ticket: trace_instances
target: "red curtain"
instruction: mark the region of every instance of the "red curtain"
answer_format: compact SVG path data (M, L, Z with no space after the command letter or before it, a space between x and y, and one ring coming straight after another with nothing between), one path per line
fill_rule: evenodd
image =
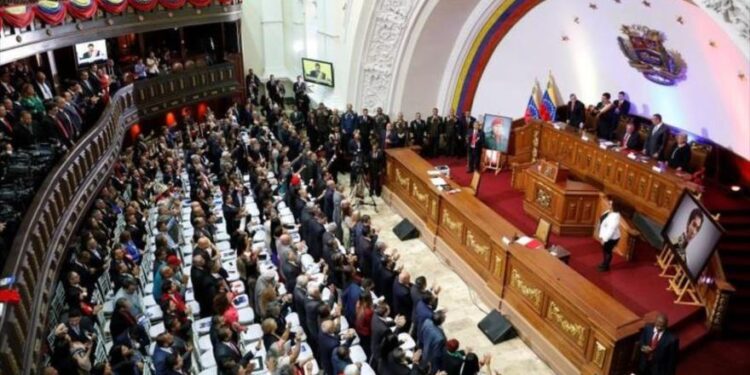
M128 4L137 11L146 12L150 11L154 9L158 3L158 0L128 0Z
M37 5L34 8L34 13L37 19L38 19L46 24L52 25L56 25L61 23L64 19L66 14L66 9L62 1L46 1L35 4Z
M11 6L0 8L0 17L9 25L16 28L23 28L29 26L33 20L34 16L34 13L31 7L26 5L18 5L16 6Z
M70 0L65 2L67 13L72 17L79 20L88 19L92 17L96 12L98 8L95 0Z
M188 2L192 5L197 8L201 8L209 6L211 4L212 0L188 0Z
M122 13L126 8L128 4L128 0L97 0L98 6L103 10L107 12L107 13L118 14Z
M182 8L185 4L187 0L159 0L159 4L164 8L170 10L174 10Z
M218 2L222 5L230 5L232 2L232 0L218 0Z

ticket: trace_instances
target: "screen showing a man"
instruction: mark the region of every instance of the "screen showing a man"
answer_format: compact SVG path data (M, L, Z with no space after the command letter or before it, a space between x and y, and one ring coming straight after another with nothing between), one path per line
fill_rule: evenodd
M90 59L94 57L99 57L101 54L101 52L95 48L94 44L90 43L87 46L87 50L83 55L83 59Z
M327 62L303 58L302 63L303 77L305 81L332 87L334 86L333 67L331 63Z
M700 276L723 232L721 227L710 215L689 193L685 193L666 225L662 234L666 242L668 242L690 278L694 280Z
M505 153L508 151L508 144L512 123L512 119L508 117L492 115L487 114L484 119L485 148L489 150L493 150Z
M106 40L99 40L76 44L75 47L75 51L76 61L79 67L88 65L94 63L106 61L108 58Z

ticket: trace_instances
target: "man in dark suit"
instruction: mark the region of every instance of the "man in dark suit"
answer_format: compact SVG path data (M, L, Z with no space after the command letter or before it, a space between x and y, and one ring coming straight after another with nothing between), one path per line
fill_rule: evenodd
M45 116L42 120L42 125L43 133L42 138L51 141L55 141L67 147L72 147L72 128L67 128L65 124L58 118L58 114L59 110L57 106L54 102L47 102L46 107L47 112Z
M215 278L211 275L210 271L207 267L206 261L202 255L197 254L193 256L193 263L191 269L191 279L193 286L195 299L199 304L201 317L208 317L213 315L213 298L218 289L217 282Z
M473 128L476 121L476 118L472 116L469 111L465 111L463 116L458 120L458 127L456 130L457 142L457 153L461 155L465 154L466 150L466 134L472 131Z
M403 332L404 327L407 323L406 319L403 315L397 314L393 320L387 319L390 315L390 309L387 303L382 302L375 306L371 322L371 334L370 338L371 342L370 346L372 355L371 356L370 363L376 373L379 373L380 362L388 359L386 358L381 358L381 349L384 337L392 330L389 328L395 324L396 328L396 333Z
M64 124L69 125L73 132L74 138L77 138L81 133L83 125L83 120L81 116L76 107L71 104L62 96L59 96L54 99L59 109L58 117Z
M295 97L295 102L299 102L306 95L307 91L307 87L306 83L301 75L297 75L297 80L293 85L293 90Z
M77 308L73 308L68 313L68 319L66 326L68 329L68 333L72 340L84 343L88 343L93 341L96 338L94 326L91 320L87 317L83 317L81 311Z
M650 130L644 144L643 154L655 159L663 160L663 153L668 133L667 126L662 122L662 118L660 114L653 114L652 119L653 126Z
M683 133L679 133L676 138L677 143L672 151L668 160L668 166L675 169L678 171L682 171L689 172L689 166L691 158L691 149L687 142L687 135Z
M621 142L622 142L621 146L625 149L632 150L642 150L642 144L639 132L636 131L635 125L631 120L626 126L626 130Z
M13 137L13 126L12 122L8 119L7 114L7 110L4 106L0 104L0 132L6 137Z
M567 119L567 124L579 128L585 126L585 107L583 103L577 99L575 94L570 94L570 100L567 105L567 109L568 115Z
M614 101L614 108L613 113L615 117L615 124L619 125L620 117L629 115L631 104L626 98L626 93L621 90L618 94L618 99Z
M12 100L17 100L19 96L18 90L16 90L12 83L10 71L6 70L1 72L0 73L0 98L5 97L9 98Z
M259 97L259 89L261 85L261 82L258 76L254 73L252 68L250 68L245 78L246 89L247 91L247 96L253 103L257 105Z
M255 356L251 350L243 356L238 346L233 340L232 329L228 326L219 328L218 335L219 342L214 346L213 350L214 358L218 368L220 375L225 375L236 374L239 367L244 367L246 371L243 373L251 373L254 368L254 362L249 361Z
M320 359L321 369L324 370L326 374L335 374L333 368L332 359L335 349L341 345L340 340L336 332L336 328L335 323L331 320L326 320L321 323L320 331L318 337L318 355ZM351 329L342 335L342 337L345 341L344 346L350 346L356 336Z
M407 271L402 271L396 280L394 280L392 293L394 313L398 315L402 315L407 318L406 327L409 330L413 309L413 305L411 295L412 284L410 280L410 275Z
M667 330L667 317L661 312L657 317L655 323L646 325L641 333L640 344L640 350L639 373L643 375L671 375L675 374L679 347L679 339Z
M359 130L361 138L360 139L365 152L369 151L369 147L370 145L369 141L371 132L375 127L375 121L373 117L369 116L367 107L362 109L362 115L358 118L357 123L357 130Z
M423 146L425 141L427 126L425 121L421 117L421 113L418 111L415 115L415 119L410 123L409 128L409 139L410 145Z
M39 142L42 132L40 126L34 121L30 112L26 111L21 112L20 120L13 128L13 145L15 149L28 148Z
M79 82L82 89L82 94L87 98L95 96L99 94L101 89L97 80L91 79L87 71L81 71L80 78Z
M46 79L46 75L41 71L36 73L36 78L33 84L33 87L37 95L44 101L53 99L55 95L54 86Z
M475 123L472 130L467 134L468 163L468 173L473 173L475 170L479 172L482 151L484 144L484 133L481 131L479 123Z

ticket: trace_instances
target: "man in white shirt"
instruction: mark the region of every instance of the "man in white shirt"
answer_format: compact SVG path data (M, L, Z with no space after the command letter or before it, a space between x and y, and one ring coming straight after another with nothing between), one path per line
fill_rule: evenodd
M608 210L601 215L598 235L602 244L603 252L603 262L598 267L598 271L603 272L608 271L610 266L613 250L619 241L620 237L620 215L618 211L615 207L614 203L611 197L607 197Z

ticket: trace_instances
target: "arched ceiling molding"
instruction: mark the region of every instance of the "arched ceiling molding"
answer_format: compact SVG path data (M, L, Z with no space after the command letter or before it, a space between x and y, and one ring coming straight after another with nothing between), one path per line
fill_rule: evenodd
M417 10L425 5L428 0L382 0L376 2L375 9L372 13L366 38L362 50L356 103L360 106L369 108L386 107L391 103L391 98L393 94L394 82L407 37L416 19L415 15Z

